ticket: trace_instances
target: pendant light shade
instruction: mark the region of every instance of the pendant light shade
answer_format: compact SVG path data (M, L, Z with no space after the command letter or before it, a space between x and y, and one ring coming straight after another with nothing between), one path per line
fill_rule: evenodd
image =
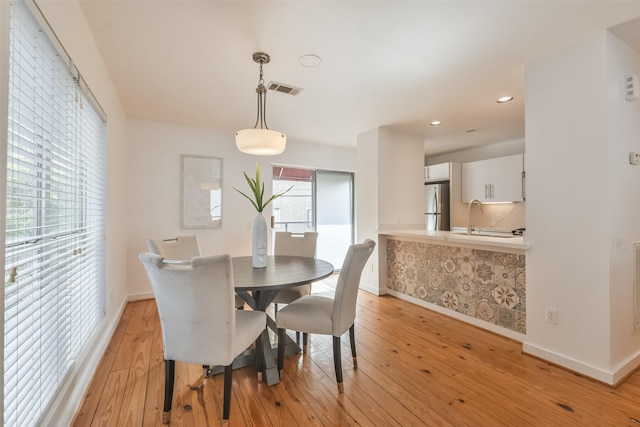
M282 153L285 149L286 145L286 136L280 132L267 129L258 129L257 128L238 130L236 133L236 140L237 148L242 152L258 155L274 155Z
M258 108L256 123L252 129L244 129L236 131L235 136L237 148L242 152L249 154L260 155L274 155L282 153L285 149L286 145L286 135L280 132L268 129L266 121L266 89L264 85L262 65L270 61L269 55L261 52L253 53L253 60L260 65L259 69L260 73L258 87L256 88Z

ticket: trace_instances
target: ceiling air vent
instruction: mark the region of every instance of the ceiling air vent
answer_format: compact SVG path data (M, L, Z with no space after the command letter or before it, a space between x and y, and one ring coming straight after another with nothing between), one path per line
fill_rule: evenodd
M271 90L292 95L298 95L301 91L302 93L303 89L280 83L272 81L268 84L268 89Z

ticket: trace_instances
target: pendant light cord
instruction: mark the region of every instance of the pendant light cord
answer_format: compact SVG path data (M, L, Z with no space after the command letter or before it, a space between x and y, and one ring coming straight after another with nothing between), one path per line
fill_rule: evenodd
M259 63L259 79L258 86L256 89L257 95L258 93L257 99L258 107L257 105L258 115L256 121L254 125L254 129L258 127L259 123L261 129L268 129L266 118L266 89L264 85L262 62L261 60Z

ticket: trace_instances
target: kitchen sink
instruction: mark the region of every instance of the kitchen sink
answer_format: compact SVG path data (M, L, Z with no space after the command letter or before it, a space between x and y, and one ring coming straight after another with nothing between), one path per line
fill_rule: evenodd
M480 237L492 237L505 238L509 238L520 237L508 232L497 232L493 231L473 230L470 236L471 237L475 236ZM466 231L461 232L457 231L454 231L449 234L468 236Z

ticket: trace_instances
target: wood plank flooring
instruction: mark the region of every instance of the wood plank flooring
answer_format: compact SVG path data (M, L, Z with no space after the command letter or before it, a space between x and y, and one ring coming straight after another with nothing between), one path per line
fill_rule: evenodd
M310 352L287 358L281 382L271 387L257 381L255 367L234 370L230 425L243 426L542 426L640 426L640 372L635 373L615 389L521 353L521 344L390 296L377 297L362 291L359 295L356 325L358 369L353 371L347 335L343 339L344 394L337 393L333 368L331 337L311 335ZM164 379L161 333L154 299L129 303L96 372L74 421L74 426L161 426ZM218 426L222 417L222 374L203 380L201 367L177 362L171 426Z

